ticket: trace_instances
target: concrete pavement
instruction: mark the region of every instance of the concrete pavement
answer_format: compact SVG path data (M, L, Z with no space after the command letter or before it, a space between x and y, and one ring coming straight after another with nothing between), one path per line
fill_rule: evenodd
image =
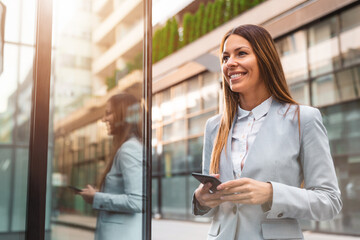
M210 225L209 223L204 223L184 221L164 220L160 220L152 219L152 240L197 240L206 239L208 230ZM57 219L57 224L52 224L52 240L87 240L93 238L93 232L95 228L96 218L76 215L60 215ZM307 240L360 240L360 237L339 235L318 233L308 231L304 231L304 238ZM65 223L68 225L61 225Z

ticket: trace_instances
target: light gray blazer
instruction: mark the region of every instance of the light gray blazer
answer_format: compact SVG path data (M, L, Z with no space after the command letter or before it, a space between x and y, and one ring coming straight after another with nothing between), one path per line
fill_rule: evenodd
M217 207L204 212L199 210L197 201L193 197L193 214L212 217L212 223L208 235L208 239L226 240L295 239L304 239L297 219L327 220L331 219L340 212L342 205L337 179L330 151L326 130L322 123L322 118L318 109L307 106L300 106L300 139L297 116L295 112L296 107L292 105L285 117L284 115L289 105L279 103L274 99L267 116L249 152L241 177L272 183L273 189L273 200L271 210L267 211L260 205L234 204L230 202L223 203ZM203 159L203 174L209 174L210 161L214 140L218 131L221 116L218 115L207 120L204 138ZM231 150L232 128L227 141L227 148L221 153L220 162L220 181L225 182L234 179L233 168L231 157ZM299 188L303 180L305 184L304 188Z
M95 240L109 240L126 239L140 240L142 236L142 170L142 145L136 138L132 137L121 145L115 156L112 167L106 177L102 192L97 192L94 197L93 208L99 210L95 235Z

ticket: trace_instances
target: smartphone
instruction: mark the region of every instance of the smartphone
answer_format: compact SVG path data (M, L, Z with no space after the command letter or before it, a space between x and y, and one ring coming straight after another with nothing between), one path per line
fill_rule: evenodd
M72 186L68 186L68 188L72 190L76 193L82 192L82 189Z
M208 183L209 181L212 185L210 189L211 194L212 193L216 191L217 191L217 186L221 184L221 181L215 177L208 175L201 174L197 173L192 173L192 176L196 178L199 181L204 184Z

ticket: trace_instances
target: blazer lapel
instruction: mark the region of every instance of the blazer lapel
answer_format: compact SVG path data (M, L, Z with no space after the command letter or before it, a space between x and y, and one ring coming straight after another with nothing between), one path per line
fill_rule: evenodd
M264 166L265 163L263 161L264 156L268 152L267 148L272 148L272 143L276 137L276 133L272 124L279 121L278 117L282 117L278 112L279 108L282 104L273 99L268 113L261 127L249 152L244 166L242 172L241 177L249 177L254 178L255 176L253 172L255 166ZM267 176L262 176L265 177Z

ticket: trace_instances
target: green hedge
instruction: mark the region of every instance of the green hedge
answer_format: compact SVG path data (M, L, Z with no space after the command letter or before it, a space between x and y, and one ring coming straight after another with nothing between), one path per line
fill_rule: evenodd
M265 0L215 0L214 2L210 2L205 6L202 2L199 6L198 10L193 14L189 13L185 13L183 17L182 28L182 36L179 36L178 24L175 18L168 20L165 26L155 31L153 37L153 63L154 63L171 54L180 48L194 41L209 32L240 14Z
M184 14L182 25L182 33L179 29L178 23L175 18L169 19L163 27L158 29L153 33L152 58L153 63L157 62L176 51L180 48L192 42L226 22L237 16L252 7L267 0L216 0L205 4L201 3L198 9L194 14L188 13ZM138 55L132 63L127 63L127 71L130 72L135 69L142 69L142 61L138 59ZM106 81L109 89L115 86L115 73L113 77L108 77Z

